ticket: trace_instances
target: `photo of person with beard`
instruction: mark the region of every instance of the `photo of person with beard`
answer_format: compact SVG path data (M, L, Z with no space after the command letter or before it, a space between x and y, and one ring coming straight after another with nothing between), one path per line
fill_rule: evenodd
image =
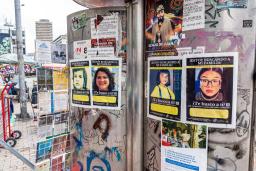
M156 12L157 22L155 22L152 26L152 33L151 33L147 31L145 33L146 38L151 40L155 43L165 43L169 41L172 35L174 35L174 33L171 22L169 19L165 18L165 10L163 5L161 4L159 4L156 8Z

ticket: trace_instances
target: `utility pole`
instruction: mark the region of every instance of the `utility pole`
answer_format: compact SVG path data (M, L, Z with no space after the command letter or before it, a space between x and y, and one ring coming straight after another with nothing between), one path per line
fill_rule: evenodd
M23 50L23 46L22 48L23 43L22 36L21 17L21 11L20 0L14 0L15 4L15 12L16 30L17 49L17 54L19 65L18 69L19 73L19 77L20 95L20 109L21 113L20 114L20 118L23 119L29 118L29 114L27 112L27 100L26 96L25 79L24 65Z

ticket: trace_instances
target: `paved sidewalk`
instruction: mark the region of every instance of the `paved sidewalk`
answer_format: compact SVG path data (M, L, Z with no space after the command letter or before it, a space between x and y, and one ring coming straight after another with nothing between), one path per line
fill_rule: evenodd
M36 144L39 139L37 135L37 121L33 121L33 119L31 119L27 121L22 121L16 120L14 126L14 130L19 130L23 133L21 138L17 140L17 144L14 148L33 163L35 163L36 145ZM0 171L30 171L31 169L27 166L20 160L13 155L8 151L3 148L0 148ZM16 114L20 113L20 104L15 101L14 104L14 114ZM28 104L27 102L27 108L28 112L31 116L31 118L33 118L33 114L32 109L30 101Z

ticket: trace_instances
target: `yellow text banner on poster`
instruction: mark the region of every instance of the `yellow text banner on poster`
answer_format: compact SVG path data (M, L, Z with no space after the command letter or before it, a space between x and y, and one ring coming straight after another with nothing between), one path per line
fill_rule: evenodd
M93 96L93 100L94 102L107 103L116 103L117 98L116 97L102 96Z
M89 100L89 96L87 95L81 95L73 94L73 100L85 102L88 102Z
M228 110L218 109L210 109L194 108L190 108L190 115L194 117L207 118L212 118L227 119L229 114L229 111Z
M151 103L151 109L152 111L156 111L162 113L173 115L178 115L178 107L169 106L157 104Z

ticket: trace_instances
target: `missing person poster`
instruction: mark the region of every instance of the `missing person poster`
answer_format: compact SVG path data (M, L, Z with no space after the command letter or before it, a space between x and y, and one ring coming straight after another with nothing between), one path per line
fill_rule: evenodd
M91 84L91 73L89 68L90 64L89 65L89 60L72 60L70 63L71 68L70 72L71 78L71 86L72 90L71 97L71 105L80 107L91 106L90 94Z
M154 58L149 58L149 64L148 62L149 67L148 78L149 82L148 91L148 113L149 117L158 117L167 119L180 120L181 110L181 89L182 67L182 59L173 57L158 57Z
M207 127L203 125L185 124L184 123L165 120L162 120L161 147L161 171L207 171L207 140L208 134Z
M185 62L186 70L186 121L199 123L206 124L211 127L228 128L235 128L236 114L237 85L238 69L238 53L232 52L225 52L227 53L199 54L195 55L191 55L187 57Z
M115 58L108 58L99 60L98 58L92 58L91 61L92 84L92 97L93 107L97 108L116 109L120 109L121 103L121 66L122 64L121 59Z
M150 51L161 50L159 51L169 50L171 46L176 45L178 45L182 37L182 31L183 9L183 0L149 0L151 1L146 1L145 20L145 27L146 47L146 51Z

